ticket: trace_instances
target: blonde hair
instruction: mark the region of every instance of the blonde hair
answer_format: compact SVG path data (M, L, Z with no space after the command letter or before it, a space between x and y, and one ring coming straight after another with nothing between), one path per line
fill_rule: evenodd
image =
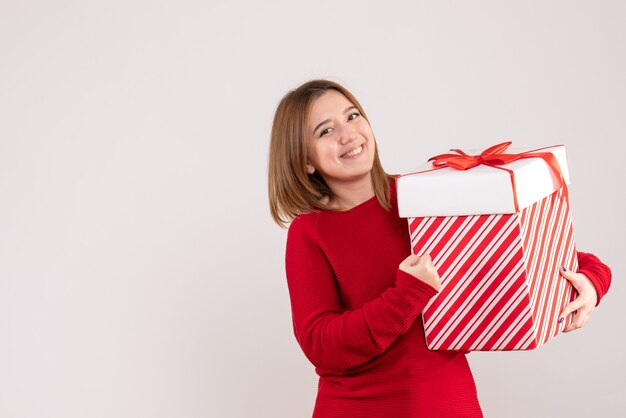
M329 90L335 90L344 95L358 110L363 117L370 123L361 105L349 91L337 83L326 80L313 80L303 84L287 93L280 102L275 112L271 134L268 169L268 185L271 216L279 226L284 227L300 214L328 208L321 202L324 197L332 198L332 192L318 172L311 174L307 173L306 164L308 160L306 143L308 118L313 102ZM390 210L389 183L389 176L383 169L375 146L374 160L371 172L372 183L375 195L383 208Z

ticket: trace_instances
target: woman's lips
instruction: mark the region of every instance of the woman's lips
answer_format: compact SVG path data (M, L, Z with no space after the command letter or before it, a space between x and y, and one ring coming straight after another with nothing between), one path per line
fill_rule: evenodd
M363 150L363 145L361 145L351 151L340 156L340 158L356 158Z

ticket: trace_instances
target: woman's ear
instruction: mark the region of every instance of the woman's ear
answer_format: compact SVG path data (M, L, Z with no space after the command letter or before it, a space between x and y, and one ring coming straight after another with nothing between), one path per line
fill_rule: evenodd
M308 162L306 166L307 168L307 173L310 174L314 174L315 170L315 168L309 163Z

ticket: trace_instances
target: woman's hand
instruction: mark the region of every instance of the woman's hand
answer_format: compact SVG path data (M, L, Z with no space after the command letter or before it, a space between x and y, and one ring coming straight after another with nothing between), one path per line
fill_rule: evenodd
M576 299L565 306L559 317L561 322L572 312L576 311L572 323L562 331L566 333L581 328L588 320L597 303L597 293L595 287L587 277L581 273L575 273L569 270L560 269L560 272L563 277L572 283L578 293L578 297Z
M428 284L438 291L441 286L440 279L437 271L432 262L430 255L426 254L422 256L411 255L399 264L400 271L401 270Z

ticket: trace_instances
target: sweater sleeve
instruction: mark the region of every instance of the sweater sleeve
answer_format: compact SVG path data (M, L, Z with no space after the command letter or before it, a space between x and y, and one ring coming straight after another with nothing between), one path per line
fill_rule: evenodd
M601 299L607 292L611 284L612 274L611 269L605 264L600 261L598 257L590 253L586 253L578 251L578 259L579 267L578 272L584 274L591 281L595 288L597 293L597 304L599 304Z
M380 354L400 335L406 332L427 303L437 292L433 287L398 269L396 273L395 286L388 288L378 297L353 310L345 310L342 306L333 274L332 268L314 237L310 223L303 222L296 217L289 229L286 253L286 272L291 302L293 324L295 336L307 358L318 368L338 373L360 365Z

